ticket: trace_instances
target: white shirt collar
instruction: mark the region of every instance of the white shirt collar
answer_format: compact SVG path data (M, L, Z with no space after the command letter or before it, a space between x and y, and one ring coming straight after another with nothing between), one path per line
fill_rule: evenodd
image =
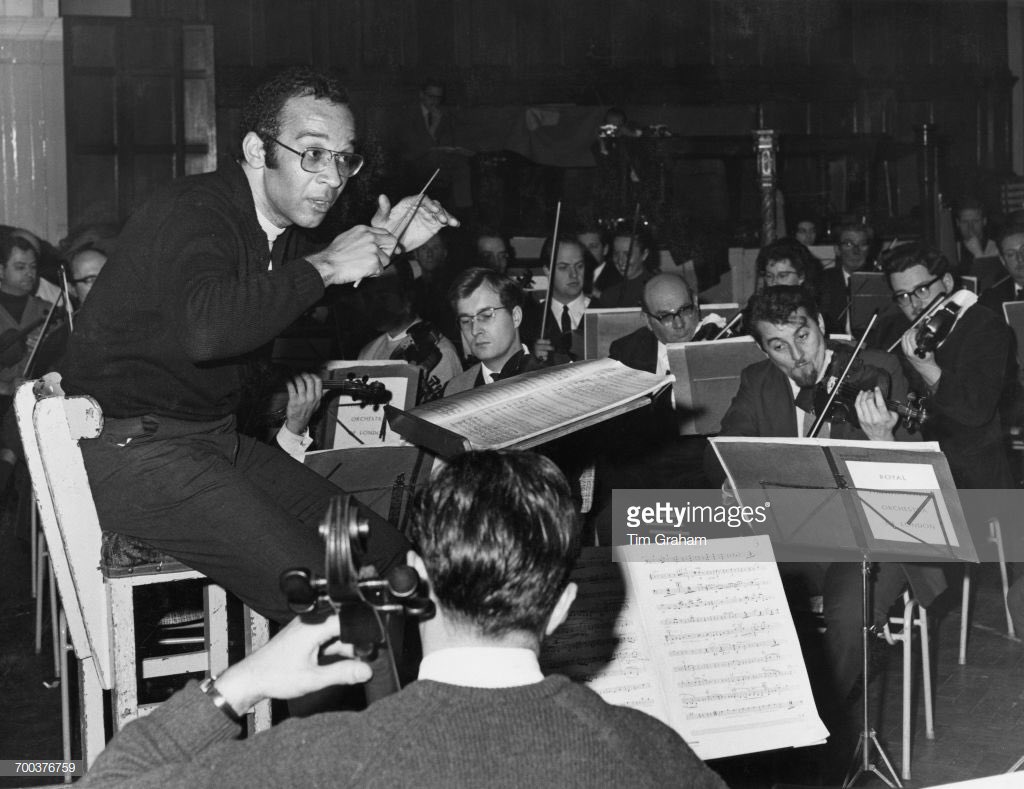
M578 327L584 313L591 299L581 292L576 298L569 302L564 306L568 306L572 327L574 330ZM551 304L551 313L559 323L555 324L560 326L563 304L552 295Z
M280 228L275 225L257 208L256 211L258 221L268 240L268 246L272 249L273 245L278 237L283 233L286 228ZM272 269L272 261L268 266L268 270Z
M492 372L485 363L481 362L480 364L484 385L488 385L494 382L494 376L496 373L500 373L500 368L498 371ZM529 353L529 350L525 344L521 344L521 348L524 353Z
M532 650L524 648L480 647L457 647L435 651L425 656L420 665L418 679L435 681L464 687L493 688L517 687L541 682L543 678L536 655Z

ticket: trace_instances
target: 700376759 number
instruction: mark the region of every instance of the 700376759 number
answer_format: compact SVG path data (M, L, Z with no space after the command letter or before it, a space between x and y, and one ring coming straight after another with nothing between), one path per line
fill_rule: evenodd
M0 760L0 776L5 777L24 775L71 775L84 773L82 760L69 761L57 760Z

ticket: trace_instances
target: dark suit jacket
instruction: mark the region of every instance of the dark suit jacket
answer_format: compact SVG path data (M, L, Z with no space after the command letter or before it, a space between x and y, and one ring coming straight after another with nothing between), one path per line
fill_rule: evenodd
M843 268L837 263L834 267L823 272L817 290L819 309L825 321L827 331L833 333L845 333L848 313L847 308L849 301L849 290L843 275Z
M775 366L770 359L749 366L742 371L740 387L722 422L721 436L794 437L799 436L794 399L788 377ZM901 565L915 595L923 605L928 605L946 586L944 575L940 569L928 565ZM886 372L890 377L890 399L904 401L908 390L907 381L896 358L892 355L872 350L863 350L862 357L865 362ZM720 484L726 478L710 445L705 452L705 472L713 483ZM850 440L867 440L864 433L848 424L833 424L830 438ZM913 439L899 428L896 437L900 439Z
M1008 277L982 292L979 298L978 303L986 307L996 314L999 318L1004 318L1003 305L1008 302L1023 300L1015 296L1015 284L1012 278Z
M632 368L652 373L656 372L657 362L657 339L648 327L641 327L630 334L615 340L611 343L609 350L609 357L619 361Z
M611 487L688 488L701 488L709 486L703 472L702 460L706 441L705 436L679 436L679 416L668 397L660 397L651 406L610 423L605 446L614 447L615 455L598 467L599 474L603 471ZM634 369L656 373L658 340L648 327L641 327L630 334L613 341L608 356Z

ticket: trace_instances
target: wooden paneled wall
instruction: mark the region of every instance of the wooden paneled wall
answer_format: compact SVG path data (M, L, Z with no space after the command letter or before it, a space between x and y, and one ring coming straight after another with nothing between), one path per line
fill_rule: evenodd
M132 0L132 17L212 26L215 46L218 153L234 150L239 107L248 91L272 69L301 62L335 70L349 86L360 117L377 117L412 101L422 77L436 74L449 85L449 103L463 107L520 106L551 102L597 105L739 108L734 116L748 119L726 133L747 134L761 117L764 124L783 133L824 135L883 134L912 143L916 124L933 121L946 141L943 169L946 194L978 190L979 183L1009 171L1011 162L1010 91L1015 80L1007 68L1007 0L430 0ZM896 192L905 187L904 211L915 204L913 166L895 172ZM794 190L820 188L819 176L808 171Z

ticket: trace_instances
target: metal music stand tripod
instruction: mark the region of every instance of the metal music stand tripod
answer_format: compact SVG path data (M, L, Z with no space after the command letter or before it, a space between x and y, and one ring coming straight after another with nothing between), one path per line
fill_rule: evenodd
M871 571L871 562L865 557L862 561L862 671L862 727L854 754L853 761L844 781L843 789L850 787L865 773L874 773L891 789L902 785L893 766L870 723L869 710L869 642L872 624L869 587L869 582ZM892 780L872 761L872 751L877 754Z

